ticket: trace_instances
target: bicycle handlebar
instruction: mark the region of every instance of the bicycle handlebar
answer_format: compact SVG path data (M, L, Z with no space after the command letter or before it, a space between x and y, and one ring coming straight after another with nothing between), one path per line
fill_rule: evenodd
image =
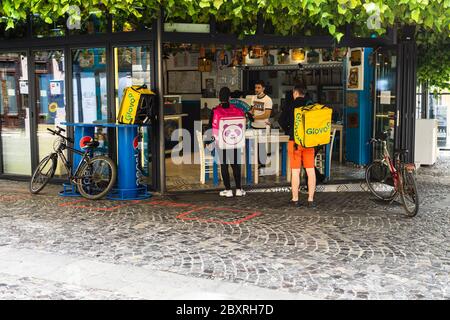
M389 136L389 134L392 130L391 128L385 131L380 135L383 138L372 138L368 141L367 145L368 144L376 142L381 142L386 141Z
M73 140L70 138L62 135L61 132L66 132L66 130L58 126L55 127L59 130L56 131L49 128L46 129L49 131L54 135L56 135L68 141L68 142L73 143Z

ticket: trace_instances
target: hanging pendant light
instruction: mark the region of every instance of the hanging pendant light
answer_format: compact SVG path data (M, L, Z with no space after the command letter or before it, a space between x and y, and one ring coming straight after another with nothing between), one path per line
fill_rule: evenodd
M305 52L304 50L300 48L297 48L292 50L292 59L296 61L303 61L305 58Z

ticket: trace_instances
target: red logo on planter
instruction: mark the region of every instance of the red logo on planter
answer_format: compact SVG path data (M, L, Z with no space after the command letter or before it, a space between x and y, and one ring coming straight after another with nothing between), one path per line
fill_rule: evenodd
M139 144L139 141L138 136L136 136L133 141L133 145L134 149L137 149Z
M79 144L80 148L85 148L87 143L88 143L92 141L92 137L88 136L85 136L81 138Z

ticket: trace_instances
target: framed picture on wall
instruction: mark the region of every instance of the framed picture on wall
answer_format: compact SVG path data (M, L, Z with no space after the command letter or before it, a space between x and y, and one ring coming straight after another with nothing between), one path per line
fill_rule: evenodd
M202 73L197 70L168 70L167 73L167 94L202 94Z

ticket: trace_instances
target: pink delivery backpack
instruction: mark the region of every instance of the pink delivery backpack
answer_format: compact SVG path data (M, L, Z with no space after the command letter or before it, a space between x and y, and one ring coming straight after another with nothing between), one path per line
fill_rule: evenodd
M232 149L243 148L245 145L245 132L246 122L245 113L234 105L230 104L229 108L224 108L220 105L215 108L213 118L212 125L213 135L220 149Z

